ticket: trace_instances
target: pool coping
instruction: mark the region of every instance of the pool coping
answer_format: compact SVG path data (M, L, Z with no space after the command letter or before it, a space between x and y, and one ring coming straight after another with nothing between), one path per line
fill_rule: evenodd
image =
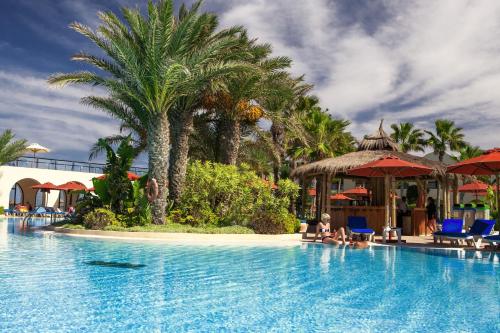
M263 234L213 234L191 233L142 232L132 232L74 229L51 226L46 226L39 229L44 232L52 232L73 237L80 237L101 239L162 242L180 245L192 244L201 245L221 245L244 246L261 246L282 247L301 246L301 234L261 235Z

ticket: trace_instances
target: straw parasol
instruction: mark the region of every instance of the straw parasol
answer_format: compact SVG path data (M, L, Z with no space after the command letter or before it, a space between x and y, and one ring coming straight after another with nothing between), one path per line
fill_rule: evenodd
M379 126L378 130L371 134L365 136L361 142L359 143L358 150L363 151L374 151L385 150L390 151L397 152L401 151L399 146L383 129L383 119L382 119Z
M33 157L37 156L36 155L36 153L43 153L50 152L50 149L47 148L37 143L33 143L26 147L27 152L28 151L33 152Z
M392 189L390 190L391 179L394 177L412 177L430 174L433 170L426 166L413 163L402 160L394 156L387 156L377 160L349 170L348 174L364 177L383 177L385 181L385 215L386 223L389 223L391 214L390 209L390 200Z

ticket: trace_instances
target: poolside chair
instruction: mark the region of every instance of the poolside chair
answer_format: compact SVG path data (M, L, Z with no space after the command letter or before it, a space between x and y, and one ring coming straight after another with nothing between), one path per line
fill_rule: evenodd
M353 234L363 234L368 235L369 240L372 241L373 235L374 237L375 232L372 228L368 228L367 221L366 217L362 216L348 216L347 229L347 233L350 237Z
M500 248L500 234L495 234L497 235L491 235L483 237L484 241L488 242L491 246L495 247Z
M468 232L458 232L460 233L453 232L441 233L441 237L449 240L453 244L455 241L457 246L460 241L464 241L470 246L474 245L477 250L480 247L482 239L490 234L494 226L496 221L494 220L476 219Z
M453 233L457 234L462 232L464 224L464 220L462 219L444 219L442 223L442 229L441 231L437 231L433 233L434 239L434 243L437 243L438 238L440 242L441 243L442 243L444 238L446 238L446 234Z

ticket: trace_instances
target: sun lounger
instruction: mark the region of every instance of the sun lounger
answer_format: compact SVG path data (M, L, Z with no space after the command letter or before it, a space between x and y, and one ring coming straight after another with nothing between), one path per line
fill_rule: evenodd
M437 240L439 240L441 244L444 238L445 240L447 234L453 233L456 234L462 233L464 224L464 220L462 219L445 219L442 223L442 229L441 231L437 231L433 233L434 239L434 243L437 243Z
M357 234L364 234L369 236L369 240L372 240L373 236L375 233L374 229L368 228L366 217L362 216L349 216L348 218L347 227L347 231L348 235Z
M500 235L498 234L496 235L492 235L483 237L484 241L488 242L491 245L496 247L500 247Z
M490 234L495 224L495 220L478 219L477 221L476 219L468 232L441 232L440 235L441 239L445 239L449 240L452 244L456 242L456 245L459 245L459 241L464 241L470 246L474 245L477 250L480 247L482 239Z

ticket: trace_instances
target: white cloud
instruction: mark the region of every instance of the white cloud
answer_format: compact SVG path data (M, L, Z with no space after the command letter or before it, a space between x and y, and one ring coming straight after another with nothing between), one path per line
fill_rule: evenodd
M316 83L315 93L321 98L322 104L334 113L354 120L352 130L358 136L374 130L380 118L385 118L387 123L402 121L411 121L430 128L434 120L441 117L451 118L464 128L469 142L487 147L499 145L497 135L483 135L500 123L500 41L497 36L500 32L500 2L492 0L478 1L455 0L451 1L379 1L388 15L382 16L373 30L365 29L364 22L353 20L345 25L342 15L354 15L365 8L356 8L356 4L350 4L351 14L339 9L338 3L320 0L298 1L281 0L269 1L260 0L251 2L238 0L224 2L228 8L220 17L224 25L241 24L247 26L251 34L273 44L276 53L290 56L295 60L294 70L297 74L305 73L309 80ZM379 14L370 3L371 16Z
M116 133L118 129L118 123L99 111L83 106L79 102L80 98L91 94L100 95L100 91L96 90L71 87L59 88L50 87L46 82L46 78L27 73L22 74L0 71L0 120L0 129L10 128L16 133L17 137L24 138L31 142L37 142L50 148L55 156L60 152L72 155L65 157L81 159L88 155L88 151L91 145L100 137Z

